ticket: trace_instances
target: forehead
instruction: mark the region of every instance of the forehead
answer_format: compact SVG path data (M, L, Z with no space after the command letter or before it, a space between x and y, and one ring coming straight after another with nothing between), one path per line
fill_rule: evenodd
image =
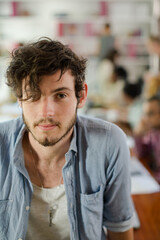
M70 70L65 71L61 76L61 72L59 69L57 72L51 75L45 75L41 77L40 85L46 85L44 84L49 82L54 85L55 84L64 84L62 83L70 84L74 84L74 77L71 72Z
M145 112L148 111L153 110L151 111L159 110L160 109L160 105L158 101L154 100L153 101L147 102L144 103L144 107L143 108Z
M56 73L49 75L45 75L41 76L38 82L39 88L41 92L45 91L49 92L49 90L51 91L57 88L63 87L67 87L71 89L75 89L75 78L72 74L70 70L65 71L62 75L60 70L59 69ZM22 85L23 90L25 90L30 89L30 87L32 86L28 85L29 81L29 77L25 79L24 78ZM35 84L37 85L36 81Z

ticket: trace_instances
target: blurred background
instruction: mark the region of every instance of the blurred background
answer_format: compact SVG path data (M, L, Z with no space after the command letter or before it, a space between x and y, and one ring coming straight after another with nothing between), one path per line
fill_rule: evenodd
M160 65L159 61L160 53L160 0L47 0L19 0L15 1L7 0L0 0L0 122L11 119L18 116L21 112L16 99L6 84L6 70L11 58L11 53L16 47L20 47L29 42L35 41L44 36L59 40L63 43L68 45L80 56L88 58L86 79L89 89L87 103L80 113L91 116L96 117L113 122L123 129L127 137L127 141L131 154L131 190L132 194L141 194L133 196L135 206L138 211L138 216L135 209L135 219L134 228L140 228L140 231L135 231L135 240L145 239L146 240L156 240L160 239L160 235L159 226L160 222L157 213L160 209L160 195L159 191L160 177ZM147 98L157 97L146 103L144 108L144 103ZM153 196L154 192L159 192Z
M101 117L107 119L114 120L119 114L121 119L129 118L127 109L130 104L124 96L124 87L127 83L136 84L139 86L129 86L132 90L126 90L133 100L143 96L146 83L149 78L157 76L159 72L159 57L158 53L151 50L149 44L151 35L159 36L159 26L160 4L159 0L108 0L104 1L98 0L58 0L19 0L15 1L7 0L0 0L0 111L1 121L9 118L17 114L20 109L14 108L16 100L8 88L5 84L5 72L10 60L10 54L14 48L21 46L28 42L36 40L41 37L47 36L53 39L59 40L68 45L79 55L87 57L88 61L86 80L89 86L88 101L83 113ZM129 120L133 126L137 120L140 113L136 109L134 113L134 120ZM121 109L118 112L114 110Z

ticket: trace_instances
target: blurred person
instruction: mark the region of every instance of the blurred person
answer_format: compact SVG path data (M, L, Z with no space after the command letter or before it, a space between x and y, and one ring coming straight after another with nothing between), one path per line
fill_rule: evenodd
M104 105L115 105L119 104L123 87L126 80L127 80L128 74L126 70L122 67L117 64L117 60L119 56L119 52L115 49L111 49L109 52L101 62L98 67L97 70L97 81L99 88L99 95L101 96L101 100Z
M87 94L87 85L85 81L86 59L78 57L72 50L59 42L47 38L28 44L15 50L12 55L12 59L7 71L7 83L15 94L22 109L22 117L0 124L0 177L0 194L1 198L0 205L1 218L0 229L1 238L11 240L21 239L32 240L70 239L74 240L83 239L89 239L94 240L107 238L104 228L107 228L108 240L133 240L132 223L133 210L130 193L129 152L124 133L114 124L98 119L87 118L83 116L77 115L77 110L85 105Z
M128 83L130 82L125 83L125 84L122 91L122 95L124 107L122 113L121 111L121 115L123 112L123 119L131 125L132 131L134 128L138 123L141 117L142 113L142 108L143 100L141 97L142 92L143 82L140 78L136 83Z
M149 70L145 77L144 96L146 98L151 98L152 96L159 95L160 97L160 73L159 68L158 68L156 73L153 73ZM148 53L151 55L157 55L160 60L160 36L156 35L151 35L148 40L147 45Z
M160 57L160 36L158 35L150 35L150 36L147 43L147 48L149 53L159 55Z
M108 23L106 23L103 27L100 38L99 43L99 58L101 62L110 51L111 50L116 47L116 43L115 38L112 33L111 30L111 25Z
M160 99L158 96L154 96L144 101L143 108L143 115L140 120L140 121L134 130L134 135L136 147L136 152L139 158L146 158L148 162L147 162L149 166L152 170L157 181L160 183Z
M159 95L160 97L160 72L159 74L152 76L151 75L147 76L147 78L145 82L144 90L144 94L143 94L145 98L150 98L156 95Z

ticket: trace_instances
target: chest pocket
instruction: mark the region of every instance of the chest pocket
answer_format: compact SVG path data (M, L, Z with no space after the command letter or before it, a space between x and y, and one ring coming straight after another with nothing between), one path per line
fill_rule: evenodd
M0 240L7 240L7 230L9 226L9 222L10 218L11 210L13 200L0 200Z
M81 236L81 239L85 239L100 240L101 238L102 231L103 205L103 193L104 187L105 186L101 185L98 191L94 193L88 194L80 194L80 199L81 205L80 203L81 208L81 212L83 221L83 224L84 236Z

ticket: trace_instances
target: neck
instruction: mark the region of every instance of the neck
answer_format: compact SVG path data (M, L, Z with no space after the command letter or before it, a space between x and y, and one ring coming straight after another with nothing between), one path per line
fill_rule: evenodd
M71 138L73 133L73 129L71 129L71 131L59 142L53 146L49 146L47 147L40 144L34 139L31 133L26 133L27 143L28 146L30 143L30 146L36 157L36 159L39 163L39 164L51 166L52 165L54 165L61 161L63 158L64 160L65 155L68 151L70 146Z
M32 137L31 133L26 132L23 139L23 147L24 153L25 165L30 177L32 183L33 183L38 186L46 188L51 188L57 186L61 183L63 182L62 174L62 170L65 163L65 153L68 152L73 131L73 128L61 141L53 146L47 147L45 147L40 144Z

